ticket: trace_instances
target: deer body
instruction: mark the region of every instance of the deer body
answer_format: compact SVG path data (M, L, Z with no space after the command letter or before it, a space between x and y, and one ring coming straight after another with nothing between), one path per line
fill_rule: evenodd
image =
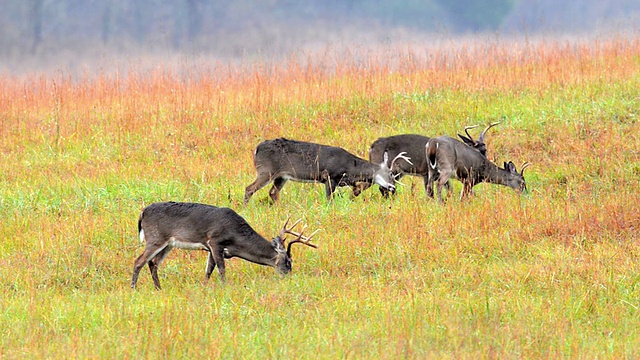
M441 136L428 141L425 148L426 157L429 164L429 181L437 181L438 200L442 203L442 188L452 176L463 183L463 189L461 193L461 199L468 197L471 193L474 186L482 182L487 182L511 187L519 193L526 189L523 173L528 164L524 164L519 174L513 162L505 163L505 168L500 168L474 149L455 139L445 136Z
M278 202L279 192L288 180L300 182L317 182L325 184L325 195L329 200L337 187L346 186L352 187L355 196L375 182L384 189L394 190L395 186L390 169L391 166L387 166L388 156L384 155L382 160L379 164L373 163L358 157L339 147L279 138L265 141L258 145L254 154L254 163L257 173L257 179L245 189L244 203L246 204L254 193L269 183L274 182L269 194L273 201ZM400 153L391 163L400 158L410 161Z
M241 216L231 209L196 203L161 202L149 205L141 212L138 223L138 229L141 241L146 242L146 247L142 254L135 260L131 286L135 288L140 270L145 264L148 264L156 289L161 289L157 271L160 264L173 248L192 250L203 250L209 252L206 270L207 281L217 265L221 281L225 279L225 268L224 259L236 257L261 265L275 267L279 273L285 274L291 271L291 263L290 250L291 244L298 242L314 247L316 246L307 242L311 239L293 232L285 227L279 235L270 242L256 232ZM291 242L285 250L285 233L299 235L297 240Z

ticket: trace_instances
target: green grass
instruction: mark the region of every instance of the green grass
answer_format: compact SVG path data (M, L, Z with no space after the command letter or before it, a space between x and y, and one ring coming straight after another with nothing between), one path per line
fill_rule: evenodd
M543 43L529 60L512 61L506 49L477 46L493 60L475 64L469 60L452 67L419 59L393 73L383 66L340 64L335 74L320 67L303 70L293 66L270 75L240 71L221 80L203 78L187 81L163 71L75 81L54 77L0 78L0 111L0 228L4 237L0 245L0 357L5 358L402 358L632 358L640 352L640 256L639 137L640 62L637 42L611 42L565 48ZM255 179L251 153L261 140L281 136L341 146L363 157L376 137L400 133L454 136L468 124L484 124L501 119L502 123L487 134L488 155L497 162L533 163L525 173L529 192L521 197L507 187L481 184L470 201L459 202L460 183L454 183L454 195L443 205L426 200L421 179L405 177L396 197L383 200L375 186L355 199L343 188L327 203L322 185L287 183L276 206L267 201L268 187L257 192L246 207L241 205L245 187ZM155 291L149 273L143 269L135 292L129 288L133 262L143 249L136 232L139 212L146 204L166 200L201 202L234 208L264 237L273 238L288 217L302 218L310 230L323 229L315 238L318 250L300 246L293 249L293 274L282 278L273 270L237 259L227 260L227 282L223 286L216 277L204 285L205 253L175 250L159 268L163 291ZM436 58L471 58L469 50L454 49Z

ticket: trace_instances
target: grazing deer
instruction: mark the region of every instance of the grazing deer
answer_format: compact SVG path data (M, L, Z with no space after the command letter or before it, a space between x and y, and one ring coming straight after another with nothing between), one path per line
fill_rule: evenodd
M196 203L162 202L152 204L143 209L139 217L138 228L140 239L146 246L143 253L135 260L131 288L135 288L140 270L147 262L156 289L161 289L158 274L158 267L170 251L174 248L190 250L203 250L209 252L206 270L206 279L208 280L217 265L221 281L225 280L225 259L236 257L261 265L274 267L279 274L288 274L291 270L291 246L298 242L316 248L310 241L315 232L307 237L292 231L300 219L287 229L288 219L277 237L270 242L256 232L241 216L231 209ZM290 234L298 237L285 247L285 234Z
M390 168L395 179L398 182L404 175L421 176L423 180L427 196L433 197L433 189L432 184L428 182L429 168L425 154L425 147L430 138L421 135L413 134L403 134L387 137L383 137L379 138L371 144L369 151L369 162L378 163L383 160L384 153L388 153L390 157L403 152L412 159L412 163L402 162L398 162L395 167ZM486 146L484 142L484 136L489 129L500 123L496 122L491 124L481 133L480 137L475 141L468 131L480 125L468 126L465 127L465 132L468 136L459 135L466 144L480 152L484 156L486 156ZM383 196L387 197L390 191L381 187L380 190ZM444 185L449 189L449 183Z
M397 154L388 166L388 154L385 153L379 163L373 163L358 157L339 147L330 146L281 138L261 142L257 147L254 154L254 163L257 173L257 179L245 189L244 204L246 204L254 193L269 183L274 182L268 194L274 202L278 202L279 192L288 180L300 182L317 182L325 184L326 199L330 199L336 188L342 186L352 186L354 197L373 183L391 191L395 190L394 180L390 169L394 166L399 158L411 164L410 158L406 157L404 152Z
M477 151L457 140L446 136L441 136L428 141L425 150L429 165L429 182L437 181L438 200L442 203L442 188L452 176L463 182L463 188L461 194L461 199L468 197L471 193L474 186L481 182L486 182L508 186L520 193L527 189L523 173L530 164L524 163L519 174L512 162L504 163L504 168L498 167Z

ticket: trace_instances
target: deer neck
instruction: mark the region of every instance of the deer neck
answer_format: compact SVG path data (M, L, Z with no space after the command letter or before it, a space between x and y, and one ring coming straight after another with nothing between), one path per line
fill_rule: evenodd
M512 178L513 174L506 170L499 167L491 162L487 161L488 165L487 166L487 174L485 181L491 183L505 186L509 186L507 181Z
M278 255L273 246L272 243L256 233L248 239L244 239L235 242L234 246L225 247L225 257L238 257L257 264L268 266L275 266L276 259Z
M372 183L375 176L380 169L380 167L375 164L366 161L362 161L355 166L347 173L350 179L347 181L351 183L360 182L365 182Z

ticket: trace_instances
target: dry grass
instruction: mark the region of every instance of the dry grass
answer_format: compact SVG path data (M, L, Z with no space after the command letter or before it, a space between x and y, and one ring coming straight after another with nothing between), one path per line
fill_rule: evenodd
M417 50L410 47L320 53L275 64L201 64L75 77L59 74L0 79L0 150L5 160L1 162L0 210L5 241L0 244L0 328L0 357L215 357L378 358L631 357L638 353L640 276L638 256L640 149L638 110L640 95L640 40L620 37L595 41L468 41ZM345 190L327 204L321 186L291 183L284 188L279 206L267 203L267 190L258 191L246 208L240 205L245 186L254 180L251 153L260 140L282 136L339 145L363 157L375 138L396 133L454 134L470 123L486 123L500 118L504 122L488 135L489 156L497 161L533 162L526 175L530 193L520 198L508 188L480 184L472 201L461 203L454 196L445 206L426 201L420 180L410 178L392 201L382 199L375 188L352 200ZM127 288L133 261L141 250L135 231L138 212L146 204L162 200L197 201L235 208L263 235L271 237L289 215L302 216L311 228L322 228L318 250L294 249L294 275L280 280L272 270L237 260L228 261L227 284L202 284L205 255L174 251L160 270L165 291L154 292L149 274L141 273L138 292Z

